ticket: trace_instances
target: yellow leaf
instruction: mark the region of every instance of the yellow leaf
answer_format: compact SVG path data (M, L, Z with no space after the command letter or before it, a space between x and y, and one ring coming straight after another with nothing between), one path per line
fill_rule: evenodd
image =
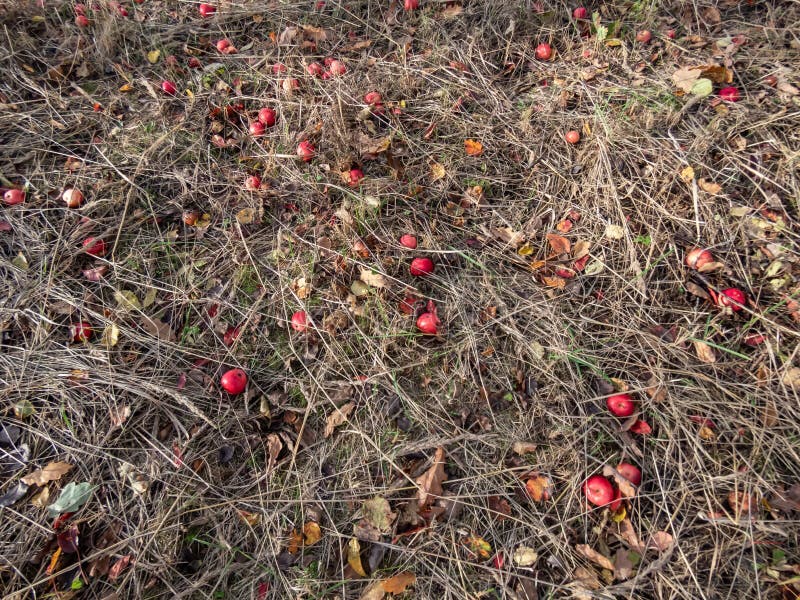
M714 351L709 345L702 341L696 340L694 343L695 350L698 357L701 361L707 364L712 364L716 362L716 356Z
M445 177L446 173L445 167L437 162L433 162L430 166L430 181L433 182L437 181Z
M620 506L619 510L611 514L611 520L615 523L620 523L627 517L627 512L625 506Z
M491 545L487 541L480 537L476 536L468 536L464 541L464 543L472 553L483 559L487 559L491 555L492 549Z
M315 544L321 539L322 535L321 529L317 522L309 521L304 525L303 530L304 541L305 545L309 546Z
M698 431L698 434L700 438L706 441L712 441L716 438L714 431L709 427L703 424Z
M361 562L360 553L360 545L358 539L353 538L348 542L347 555L347 559L350 566L359 576L363 577L367 576Z
M685 183L690 184L693 180L695 176L695 172L692 166L688 166L680 171L680 177Z
M407 571L399 573L388 579L383 581L381 585L384 592L392 594L399 594L404 592L408 586L413 585L416 581L416 576L413 572Z
M614 39L610 39L606 40L605 45L608 47L618 47L622 45L622 41L621 40L617 38L612 38Z
M261 519L260 514L258 513L253 513L239 509L237 509L237 513L241 520L252 527L258 525Z
M34 507L39 508L43 508L49 504L49 500L50 494L48 487L43 487L41 491L31 498L31 503Z
M133 90L133 86L131 84L125 83L127 84L122 85L119 89L120 92L129 92Z
M525 245L518 249L517 252L520 256L527 256L532 255L534 251L533 247L528 244L525 244Z
M532 548L525 546L520 546L513 552L513 561L517 566L528 567L534 564L538 558L538 554Z
M119 329L117 325L113 323L111 323L104 328L101 338L101 343L108 348L116 346L118 342L119 338Z
M133 292L126 290L114 291L114 297L120 308L126 310L141 309L141 304L136 296Z
M255 209L251 208L245 208L236 213L236 218L239 223L243 225L252 223L255 219L256 215Z
M551 496L552 490L552 483L548 477L542 475L538 475L527 480L525 487L532 499L536 502L540 502L548 500Z
M704 191L712 195L718 195L722 191L722 187L718 184L703 178L698 179L698 186Z
M480 156L483 152L483 148L482 144L478 141L470 139L466 139L465 142L465 150L468 156Z
M161 52L157 49L150 51L147 54L147 60L152 64L156 64L158 61L160 57Z

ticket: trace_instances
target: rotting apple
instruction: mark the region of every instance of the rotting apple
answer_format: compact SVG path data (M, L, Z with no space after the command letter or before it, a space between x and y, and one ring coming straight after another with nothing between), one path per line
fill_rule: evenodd
M565 139L567 143L572 144L577 144L580 140L580 133L576 130L569 130L565 135Z
M299 310L294 313L291 318L291 327L296 331L301 333L307 331L309 327L308 316L305 311Z
M605 506L612 502L614 498L614 489L610 481L605 477L601 475L594 475L587 479L583 486L584 493L588 501L595 506Z
M320 63L316 62L312 62L307 65L306 69L309 75L316 77L321 77L324 71L324 67Z
M637 32L635 38L638 43L646 44L650 42L652 38L652 33L648 30L642 30Z
M260 189L262 181L257 175L251 175L246 178L244 186L249 191L256 191Z
M299 143L296 150L297 156L301 158L305 162L310 162L314 157L316 153L316 149L314 145L308 140L304 140Z
M698 247L694 247L687 252L685 258L685 264L690 268L699 270L705 265L714 262L714 258L712 254L709 250Z
M337 59L330 62L329 68L332 75L336 77L343 75L347 72L347 68L344 62Z
M220 385L225 391L231 395L237 395L245 391L248 380L246 373L241 369L235 368L237 369L230 369L223 374L220 380Z
M410 266L410 274L413 276L426 276L430 274L434 271L434 263L429 257L419 257L412 260Z
M354 168L349 171L348 177L349 181L348 182L350 187L354 188L359 186L361 181L364 177L364 174L362 170L357 168Z
M82 241L83 250L88 254L92 256L101 256L105 255L107 248L105 241L91 236Z
M25 192L20 189L13 188L7 190L3 195L3 203L10 206L17 205L23 203L25 199Z
M617 417L622 418L626 418L632 415L635 411L635 403L633 399L629 394L622 393L612 395L607 398L606 403L608 410Z
M406 248L413 250L417 248L418 243L417 239L414 235L410 234L404 234L399 238L399 243Z
M734 312L737 312L741 310L747 302L747 296L740 288L731 287L723 290L716 295L716 304L722 308L728 308Z
M540 60L545 61L549 60L552 56L552 47L547 43L541 43L536 46L535 53L536 58Z
M70 336L72 341L78 343L86 343L93 337L93 330L90 323L86 321L80 321L70 324Z
M626 462L621 462L616 468L617 472L633 484L637 486L641 485L642 474L640 469L634 465Z
M76 188L68 188L63 191L62 196L61 196L68 208L78 208L82 203L84 199L84 196L80 189Z
M281 74L286 73L288 69L286 65L282 63L273 63L272 68L273 74Z
M364 96L364 100L366 104L373 105L382 103L382 98L381 94L377 91L373 91L367 92Z

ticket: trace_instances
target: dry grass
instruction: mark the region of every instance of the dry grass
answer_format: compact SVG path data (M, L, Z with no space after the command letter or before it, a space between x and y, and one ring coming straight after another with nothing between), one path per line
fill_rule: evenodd
M362 501L381 494L402 514L437 445L447 451L445 490L461 509L415 534L362 545L375 564L374 579L411 569L418 579L409 597L449 599L541 597L796 598L799 588L784 583L798 573L798 512L774 500L800 480L798 388L786 375L800 365L792 300L798 295L799 98L767 86L763 77L776 72L797 84L799 8L795 2L610 2L602 20L621 20L623 45L611 49L579 35L564 3L545 3L552 13L536 16L531 2L464 1L464 13L444 21L431 1L414 15L398 14L384 2L328 2L324 12L312 11L313 2L226 2L216 18L200 22L193 4L145 0L124 20L105 10L85 32L75 28L69 2L42 10L30 1L0 8L0 176L29 188L25 205L1 208L13 231L2 233L2 419L30 449L30 464L3 470L3 494L23 475L56 459L76 464L72 472L50 487L52 501L68 480L97 485L93 498L76 515L82 547L45 572L55 547L51 520L26 497L1 511L0 580L8 598L38 598L65 589L83 571L85 598L256 598L264 582L270 598L357 598L367 584L348 571L344 555ZM647 550L631 578L612 580L574 550L583 543L612 556L625 545L605 510L587 508L579 491L584 478L624 459L640 465L645 481L627 512L641 540L665 530L676 540L664 553ZM675 97L670 76L680 66L712 61L715 40L738 34L748 41L729 56L743 100L727 107ZM587 241L602 270L549 289L529 264L550 254L545 238L572 210L581 214L566 238ZM223 135L240 138L231 150L212 147L210 110L241 100L250 112L267 103L279 111L279 124L257 143L227 124ZM631 436L604 409L614 378L631 389L654 433ZM437 339L422 338L396 306L411 286L437 303L444 325ZM507 555L522 543L540 554L532 569L471 557L461 542L478 535ZM746 310L732 317L686 291L689 283L719 289L736 284L753 300ZM316 51L273 44L268 35L298 23L327 27L330 37ZM726 267L702 277L682 265L686 247L696 243L709 247ZM402 109L383 123L361 120L363 94L373 88ZM331 81L311 80L302 65L328 55L342 55L350 72ZM228 397L215 385L222 370L239 365L251 375L246 399ZM535 504L522 492L520 475L541 470L554 482L553 499ZM382 273L393 285L357 300L347 296L362 267ZM357 134L392 135L391 159L363 160ZM321 523L322 540L291 555L288 534L311 519ZM134 558L116 582L87 574L99 556ZM414 282L406 271L411 254L435 257L435 276ZM303 88L287 98L270 69L275 61L286 63ZM348 400L357 405L348 422L324 438L325 419ZM90 320L99 334L88 344L69 343L69 323ZM724 190L715 197L681 180L680 171L687 166ZM525 257L491 232L504 227L523 234L533 252ZM752 515L736 514L726 499L733 490L756 495ZM109 256L93 260L79 250L87 234L105 238ZM205 72L165 66L170 53L185 67L184 44L197 50ZM311 138L321 153L310 165L291 159L299 139ZM81 210L65 209L57 194L75 184L88 196ZM288 320L302 306L315 322L308 336L289 331ZM360 190L350 190L338 173L358 164L368 176ZM168 99L157 88L166 76L194 95ZM183 225L182 212L195 209L211 218L205 230ZM238 55L218 56L211 43L224 35L241 48ZM536 62L532 50L545 39L558 50L550 63ZM705 364L694 352L695 339L713 344L717 361ZM489 506L492 495L508 500L512 516L501 521ZM406 231L417 232L421 248L412 254L395 242ZM114 323L121 333L116 347L100 344L99 331ZM598 589L580 592L576 568L594 573ZM270 186L263 192L244 191L245 176L258 173ZM109 267L101 282L88 282L80 272L93 264ZM513 441L534 441L539 449L520 458L511 451ZM242 325L242 335L231 348L222 343L227 325ZM114 297L121 289L134 294L143 307L127 308ZM586 130L579 146L567 146L562 134L570 128ZM36 411L25 420L16 418L12 407L27 399ZM482 157L464 155L466 138L482 141ZM647 48L632 41L642 27L657 34ZM120 531L105 550L96 542L110 526ZM132 414L116 429L110 417L125 406ZM350 52L349 32L373 45ZM431 183L430 163L441 163L446 177ZM254 208L257 221L240 225L236 214ZM608 225L623 226L622 239L607 239ZM311 295L298 294L298 277L311 283ZM743 342L754 333L766 337L755 349ZM674 42L658 35L672 26L680 33ZM778 247L782 268L766 272ZM270 470L270 443L282 446ZM156 65L144 57L152 49L162 50ZM703 418L716 426L704 440ZM254 514L248 525L236 510Z

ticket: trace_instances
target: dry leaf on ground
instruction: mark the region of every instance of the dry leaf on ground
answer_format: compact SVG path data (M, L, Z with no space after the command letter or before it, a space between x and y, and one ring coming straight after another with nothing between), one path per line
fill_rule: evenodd
M558 255L570 253L571 245L570 241L564 237L553 233L549 233L545 236L548 242L553 251L553 253Z
M552 482L548 477L540 474L536 474L527 480L525 486L528 493L535 502L542 502L550 499L552 495Z
M703 362L707 364L712 364L716 362L716 355L713 349L709 345L702 341L696 340L694 343L695 351L699 359Z
M603 475L614 480L622 496L628 498L632 498L636 496L637 492L637 487L612 467L608 465L603 465Z
M602 568L607 569L613 572L614 570L614 565L610 559L602 554L593 549L589 546L584 544L578 544L575 548L578 553L589 560Z
M324 432L324 437L327 438L331 436L336 428L346 422L349 416L354 411L355 405L352 401L336 409L328 416Z
M623 548L619 548L616 553L614 563L614 575L617 580L628 580L633 574L633 570L634 564L630 557L630 551Z
M26 484L42 486L51 481L56 481L73 468L73 465L65 462L53 462L40 469L39 469L20 479Z
M514 550L513 557L512 556L513 561L517 566L526 567L533 565L538 560L538 555L534 549L526 546L520 546Z
M357 538L353 538L348 542L347 551L347 561L350 566L359 576L363 577L367 576L362 564L360 556L360 544Z
M421 476L415 481L419 487L417 496L420 507L424 507L434 499L430 496L441 496L443 491L442 482L447 481L447 476L444 470L444 461L445 451L442 446L436 449L433 461L433 465Z
M309 546L318 542L322 537L322 533L319 524L313 521L305 522L303 529L304 545Z
M369 286L377 288L388 288L390 282L383 274L367 269L362 268L360 274L360 280Z
M407 571L403 571L382 582L382 588L386 593L395 594L403 593L408 587L416 582L416 576L413 572Z
M465 147L465 151L467 155L472 156L480 156L483 152L483 148L482 144L478 141L470 139L466 139L464 143Z
M668 550L673 543L674 539L672 535L665 531L657 531L651 535L646 546L650 549L656 549L660 552Z
M384 498L380 497L376 497L365 501L362 506L362 517L354 527L354 534L358 539L375 542L380 541L383 535L390 533L392 524L397 516L391 509L389 502Z

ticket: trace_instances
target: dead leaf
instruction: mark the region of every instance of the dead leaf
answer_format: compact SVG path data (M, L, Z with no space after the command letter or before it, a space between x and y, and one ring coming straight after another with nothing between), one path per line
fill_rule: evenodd
M284 29L278 37L277 40L277 45L281 46L288 45L292 44L299 33L299 28L291 26Z
M605 235L608 239L615 240L619 240L623 238L625 234L624 228L618 225L608 224L605 230Z
M633 569L634 565L630 557L630 551L620 547L616 552L614 564L614 575L617 580L628 580L633 574Z
M421 476L415 481L419 487L417 496L420 507L424 509L431 500L434 500L428 496L441 496L443 492L442 482L447 481L447 476L444 470L444 461L445 451L443 447L436 448L432 466Z
M161 341L171 342L175 342L177 338L170 325L157 318L151 318L144 316L141 321L141 325L144 330L152 336Z
M626 498L632 498L636 496L637 492L637 487L622 475L614 468L609 465L603 465L603 474L605 477L613 479L616 483L622 496Z
M786 370L781 379L782 383L786 386L796 390L800 391L800 367L791 367Z
M463 11L463 6L460 4L451 4L443 9L440 14L443 19L451 18L460 15Z
M359 600L384 600L386 593L383 588L383 582L379 580L373 582L367 587L359 598Z
M109 412L112 428L117 428L121 426L127 419L131 414L131 409L129 405L124 405L117 408L111 408Z
M506 519L511 516L511 507L509 503L506 499L499 496L489 496L488 501L488 506L492 514L493 519L497 521L501 521Z
M291 283L291 288L299 299L305 299L310 297L312 292L312 286L311 282L304 277L300 277L295 280Z
M548 477L540 474L537 474L526 481L525 488L532 499L536 502L541 502L549 500L552 495L552 482Z
M733 511L736 518L749 517L752 513L757 511L758 505L758 498L753 494L742 491L732 490L727 497L728 504Z
M697 183L700 188L707 193L712 195L716 195L720 194L722 190L722 186L718 184L704 178L700 178Z
M613 572L614 570L614 566L610 559L602 554L593 549L589 546L584 544L578 544L575 548L578 553L589 560L602 568L607 569Z
M324 437L327 438L331 436L336 428L346 422L349 416L353 411L355 407L355 402L348 402L348 403L336 409L328 416L324 432Z
M465 151L467 155L472 156L480 156L483 152L483 146L478 140L467 139L464 143L465 147Z
M578 567L573 574L573 579L579 584L582 589L591 590L597 590L603 587L599 579L594 571L582 567ZM583 596L592 599L593 595Z
M716 362L716 355L713 349L709 345L702 341L696 340L694 344L695 351L699 359L703 362L707 364L712 364Z
M372 499L364 501L362 508L362 518L354 527L354 534L358 539L376 542L380 540L383 535L390 533L392 524L397 516L392 510L387 500L381 497L376 497Z
M436 162L430 163L430 182L432 183L441 179L446 176L446 170L444 166Z
M470 535L464 539L464 544L471 553L484 560L489 558L492 553L492 547L486 540L478 536Z
M30 501L33 506L37 508L43 509L49 504L49 500L50 494L49 487L43 487L37 494L32 497Z
M509 227L505 227L501 228L491 228L490 230L491 234L499 240L515 248L519 247L523 242L525 237L523 233L516 231Z
M304 524L303 531L304 543L307 547L316 544L322 537L322 533L319 524L313 521L310 521Z
M328 40L328 33L324 29L308 25L303 25L302 30L304 37L315 42L320 42Z
M380 288L386 288L390 287L389 282L383 274L367 269L362 268L360 274L360 280L371 287Z
M644 551L645 547L641 540L639 538L630 520L626 518L619 523L620 536L628 545L630 549L640 553Z
M513 562L518 566L524 567L528 567L534 564L538 560L538 555L533 548L522 545L515 549L512 558Z
M267 474L272 472L276 464L278 456L283 446L283 444L278 434L274 433L270 433L267 437L268 464L266 470Z
M347 559L350 566L359 576L363 577L367 576L362 564L360 556L360 545L357 538L353 538L348 542L347 553Z
M362 133L359 133L358 140L358 146L359 150L362 155L376 155L385 152L389 149L391 143L391 139L389 136L374 139Z
M384 592L395 595L405 592L407 588L416 582L416 576L413 572L407 571L403 571L388 579L384 580L381 584Z
M554 276L542 276L542 283L548 287L558 289L562 289L566 287L566 280L560 277Z
M647 546L648 549L656 549L660 552L663 552L667 550L672 546L674 539L672 535L665 531L657 531L651 535L648 541Z
M101 342L106 348L110 348L116 346L119 340L119 329L117 325L113 323L111 323L104 328L101 338Z
M590 242L583 240L578 240L572 247L572 258L576 260L582 259L588 256L591 246Z
M554 254L558 255L570 253L571 245L570 241L566 237L551 233L547 233L546 238Z
M161 53L159 49L155 49L148 52L147 53L147 59L150 64L155 64L158 62Z
M113 566L109 569L108 574L108 578L111 583L115 582L119 577L123 571L127 568L130 563L132 559L132 555L128 554L118 559Z
M240 509L236 509L236 513L242 520L245 523L252 527L254 527L261 522L261 517L260 513L254 513L250 512Z
M236 218L238 223L244 225L253 223L256 217L256 210L248 207L241 210L236 213Z
M695 172L692 166L687 166L680 171L680 177L683 182L687 184L691 184L695 177Z
M512 447L512 451L517 454L523 455L535 452L537 448L537 445L529 442L524 442L518 441L513 443Z
M65 462L51 462L43 468L37 470L20 479L25 483L31 485L44 486L49 482L58 480L73 468L73 465Z

